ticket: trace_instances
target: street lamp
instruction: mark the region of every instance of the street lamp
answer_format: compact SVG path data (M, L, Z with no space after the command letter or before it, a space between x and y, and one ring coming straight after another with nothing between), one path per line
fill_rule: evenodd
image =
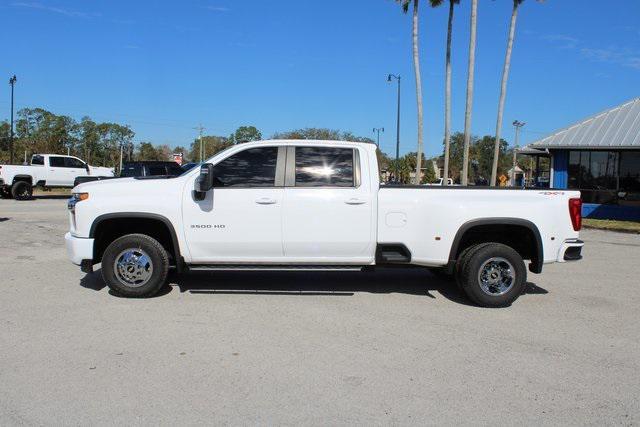
M387 82L392 82L392 78L393 79L397 80L397 124L396 155L396 174L399 175L399 156L400 134L400 97L401 75L389 74L388 73ZM396 180L399 178L396 176Z
M10 125L11 129L10 130L10 144L9 148L10 154L10 164L13 164L14 156L14 146L13 142L14 134L14 124L13 126L14 118L14 87L17 80L15 74L9 79L9 83L11 86L11 106Z
M373 133L376 133L377 135L377 141L376 143L378 149L380 146L380 132L384 133L384 127L380 128L373 128Z
M519 146L519 139L520 129L527 123L518 121L519 120L514 120L512 124L515 129L515 145L513 151L513 157L512 176L511 183L515 188L516 181L515 177L516 173L516 162L517 150Z

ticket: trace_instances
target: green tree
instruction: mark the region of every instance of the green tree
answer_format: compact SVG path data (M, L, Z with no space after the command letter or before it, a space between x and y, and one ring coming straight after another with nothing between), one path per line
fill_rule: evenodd
M254 126L241 126L234 132L230 138L233 142L235 144L261 140L262 136L261 132Z
M413 60L416 90L418 122L417 143L417 154L416 173L415 178L417 183L420 175L422 155L423 151L423 116L422 93L420 65L418 38L419 26L419 17L418 13L419 5L419 0L395 0L402 5L403 12L407 13L411 4L413 6L412 23L412 34Z
M152 143L148 142L141 142L138 146L135 155L136 160L141 161L158 160L159 155L158 150L154 147Z
M336 130L324 128L304 128L295 130L283 132L278 132L273 135L271 139L286 139L309 140L323 140L346 141L361 142L374 143L373 138L358 136L349 131L343 132Z
M74 137L73 133L75 126L74 120L67 116L59 116L44 109L40 108L25 108L18 111L18 119L16 122L16 137L21 140L23 147L32 153L36 151L46 153L65 153L72 148Z
M203 136L202 139L204 154L203 161L210 157L234 144L229 138L218 136ZM200 139L196 138L190 146L188 157L193 161L200 161Z

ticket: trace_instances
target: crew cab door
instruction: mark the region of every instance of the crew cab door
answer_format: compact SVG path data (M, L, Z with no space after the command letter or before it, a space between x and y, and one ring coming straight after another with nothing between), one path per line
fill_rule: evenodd
M375 250L375 199L368 176L368 161L365 152L356 147L314 146L288 147L283 214L283 241L285 258L288 262L367 264L373 261Z
M65 157L61 156L48 156L48 166L46 169L46 186L65 186L68 179L68 175L67 170L65 166Z
M283 257L281 220L283 195L285 148L276 146L260 146L233 152L214 165L215 187L206 193L204 200L196 200L192 191L197 174L187 184L183 198L183 228L193 263L242 263L279 262Z

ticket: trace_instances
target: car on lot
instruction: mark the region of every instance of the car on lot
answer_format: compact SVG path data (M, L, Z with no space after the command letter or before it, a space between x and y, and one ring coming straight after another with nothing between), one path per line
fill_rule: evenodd
M579 238L581 223L581 204L579 191L502 189L472 187L380 185L376 149L374 144L340 141L269 140L235 145L213 156L198 168L177 177L133 178L93 182L78 186L68 203L70 230L65 237L69 258L85 272L92 271L95 264L101 263L102 276L109 287L121 295L132 297L152 296L166 283L169 270L283 270L336 271L370 269L380 266L430 268L454 275L458 283L471 299L482 306L508 306L522 293L526 283L525 259L530 272L540 273L546 263L580 260L583 243Z
M90 166L78 157L53 154L33 154L30 165L0 165L0 195L4 198L14 198L18 200L25 200L31 198L34 186L46 189L57 188L72 188L76 178L81 176L104 177L113 177L115 171L111 168Z
M116 178L131 177L164 176L177 176L185 172L176 161L134 161L132 162L124 162L119 176L107 177L99 177L85 176L79 177L74 181L74 186L84 183L93 181Z

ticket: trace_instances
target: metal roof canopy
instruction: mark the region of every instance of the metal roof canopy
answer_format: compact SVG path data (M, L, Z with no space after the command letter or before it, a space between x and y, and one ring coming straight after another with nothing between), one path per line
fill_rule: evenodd
M515 149L517 154L528 155L548 156L550 154L544 148L540 149L538 149L534 148L529 145L523 147Z
M529 148L545 149L543 148L556 149L570 148L581 149L640 149L640 98L635 98L614 108L604 111L556 132L530 144Z

